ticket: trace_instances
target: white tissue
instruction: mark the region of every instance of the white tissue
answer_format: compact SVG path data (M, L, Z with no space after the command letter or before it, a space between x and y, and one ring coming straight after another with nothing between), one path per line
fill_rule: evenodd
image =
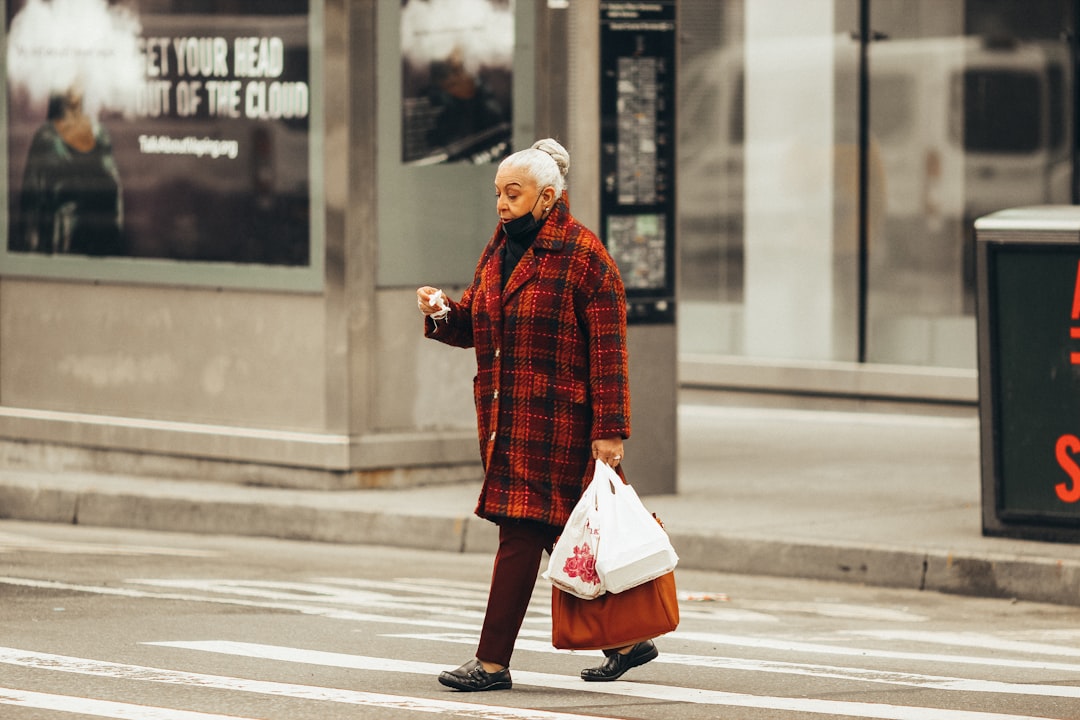
M438 290L429 297L429 306L440 308L439 312L434 313L429 316L434 320L441 320L447 317L450 311L450 307L444 294L441 290Z

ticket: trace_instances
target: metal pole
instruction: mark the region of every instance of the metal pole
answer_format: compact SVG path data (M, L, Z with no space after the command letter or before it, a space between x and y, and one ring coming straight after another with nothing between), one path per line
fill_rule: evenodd
M869 264L868 259L869 246L868 227L869 216L868 199L870 135L869 122L869 79L868 50L871 37L870 22L870 0L861 0L859 14L859 66L858 125L859 131L858 178L858 339L857 362L865 363L867 358L868 311L867 307L868 277Z

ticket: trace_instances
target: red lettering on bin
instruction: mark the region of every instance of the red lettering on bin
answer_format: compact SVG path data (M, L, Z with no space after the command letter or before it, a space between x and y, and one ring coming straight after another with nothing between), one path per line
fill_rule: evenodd
M1080 501L1080 467L1073 456L1080 451L1080 438L1070 434L1060 436L1057 441L1055 454L1059 465L1071 479L1071 483L1061 482L1054 487L1057 497L1064 503L1075 503Z
M1078 261L1078 269L1076 282L1074 286L1074 296L1071 316L1074 321L1080 319L1080 261Z
M1078 270L1075 284L1074 285L1074 295L1071 314L1072 320L1076 321L1080 319L1080 262L1078 262ZM1070 355L1070 363L1074 365L1080 365L1080 352L1072 352ZM1075 326L1070 328L1070 338L1075 339L1080 339L1080 327Z

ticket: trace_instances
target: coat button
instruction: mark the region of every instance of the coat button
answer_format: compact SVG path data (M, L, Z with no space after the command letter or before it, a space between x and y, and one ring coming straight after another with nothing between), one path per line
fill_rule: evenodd
M501 349L500 348L496 348L494 352L494 356L495 358L499 358L501 353Z
M493 431L490 436L490 441L495 441L496 437L496 432Z
M493 394L493 399L498 399L499 395L499 391L497 390L495 390Z

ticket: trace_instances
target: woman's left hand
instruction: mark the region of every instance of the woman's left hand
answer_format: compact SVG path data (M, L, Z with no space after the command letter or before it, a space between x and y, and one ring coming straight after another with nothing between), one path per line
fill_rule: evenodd
M592 441L592 452L593 458L600 460L614 468L620 463L623 456L623 441L621 437L600 439Z

